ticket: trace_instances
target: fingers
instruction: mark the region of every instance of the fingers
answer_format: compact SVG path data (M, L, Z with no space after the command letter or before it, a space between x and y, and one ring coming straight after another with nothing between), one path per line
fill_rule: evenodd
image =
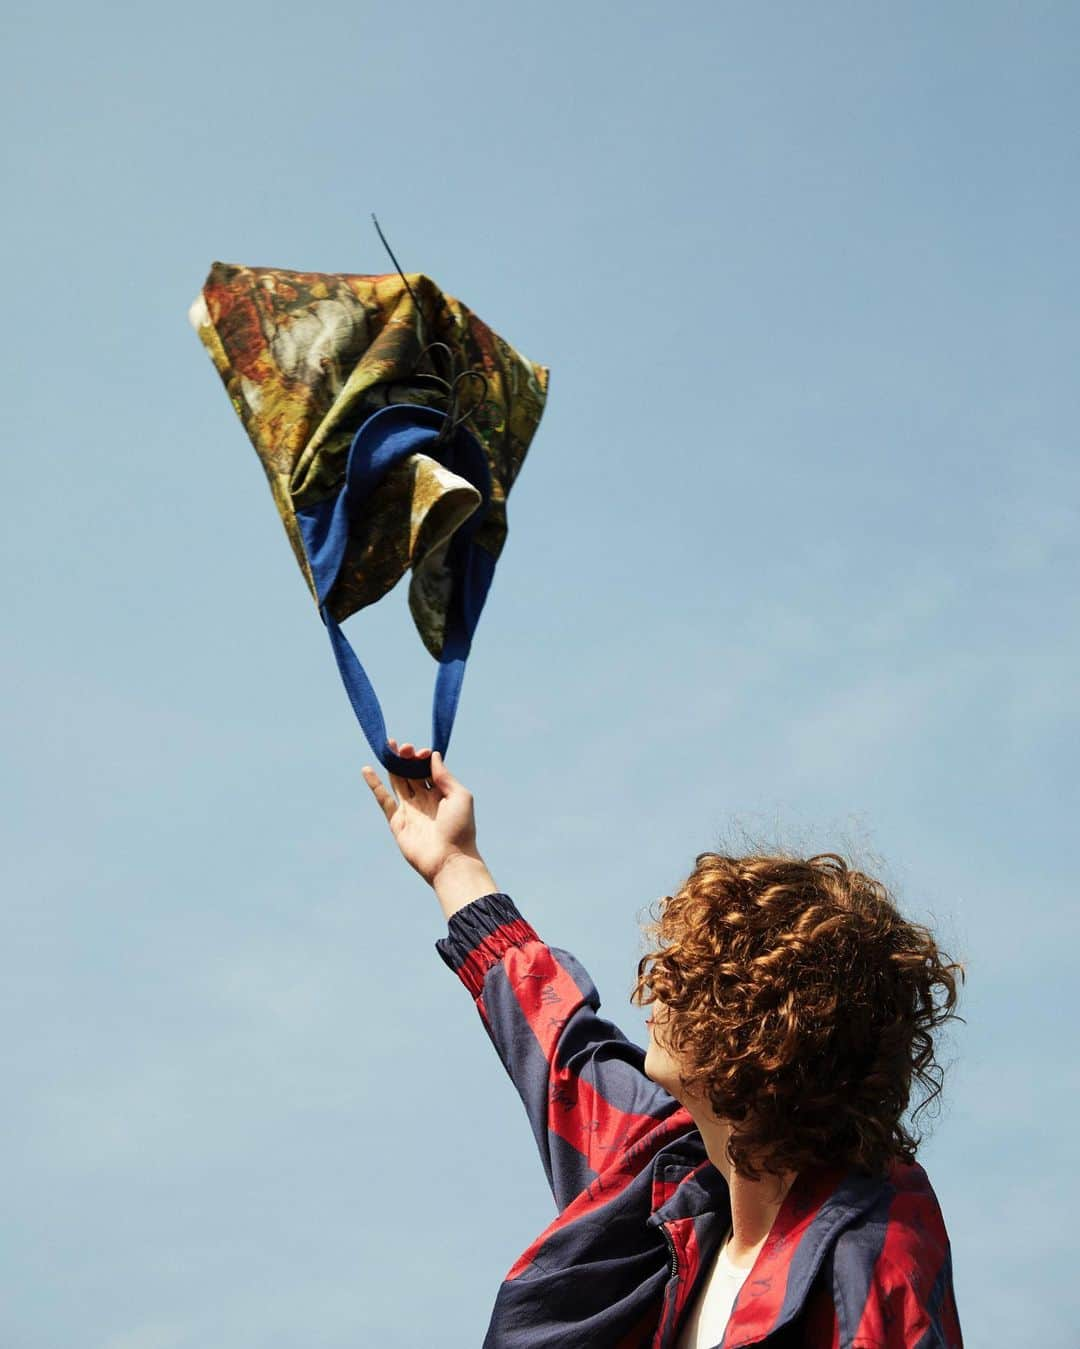
M413 801L420 791L432 791L432 781L407 778L391 772L389 776L397 798L388 791L372 767L365 765L362 769L362 775L371 789L376 800L388 820L392 818L402 801ZM434 775L436 759L427 747L417 752L411 742L407 742L399 748L396 739L388 737L388 746L403 758L424 757L432 756L432 766L430 770ZM437 761L445 782L450 776L443 766L440 756Z
M416 792L411 780L400 775L390 771L391 782L399 798L411 800ZM394 738L388 737L388 744L393 751L403 757L411 757L412 749L411 745L399 746Z
M412 798L417 791L430 790L430 784L428 780L403 777L399 775L391 775L400 796L403 792ZM422 758L430 756L431 750L426 748L416 751L411 742L406 742L399 747L394 738L388 736L388 745L403 758Z
M389 822L397 808L397 802L381 781L373 769L365 765L362 769L362 775L372 791L378 804Z
M430 756L430 781L444 793L456 788L460 788L460 784L446 767L440 752L425 748L418 752L418 757ZM388 742L392 747L404 757L413 757L413 748L410 742L406 742L398 751L395 740L388 737Z
M388 737L388 744L404 757L425 757L430 755L432 751L428 747L415 752L412 742L406 742L398 749L396 740L392 737Z
M425 792L429 804L434 805L437 798L459 793L470 795L447 768L441 754L426 748L416 751L411 742L406 742L399 747L395 738L388 737L387 742L390 748L403 758L430 757L429 780L412 779L390 772L389 777L397 799L384 786L372 767L364 765L362 774L387 819L390 820L401 806L420 805L419 796Z

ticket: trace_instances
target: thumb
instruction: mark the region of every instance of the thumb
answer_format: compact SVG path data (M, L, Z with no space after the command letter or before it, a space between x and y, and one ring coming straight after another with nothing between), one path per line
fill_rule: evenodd
M449 792L461 786L451 772L447 769L439 751L433 750L431 757L431 780L445 792Z

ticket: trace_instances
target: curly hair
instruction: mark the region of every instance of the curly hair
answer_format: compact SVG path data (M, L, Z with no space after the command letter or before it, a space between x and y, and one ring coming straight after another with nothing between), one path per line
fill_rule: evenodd
M659 944L640 959L631 1001L639 1006L660 999L666 1015L655 1022L658 1042L678 1060L684 1090L708 1101L715 1115L733 1125L727 1152L736 1171L751 1178L819 1165L845 1165L880 1174L894 1158L911 1162L921 1140L903 1121L914 1087L924 1095L911 1120L941 1093L943 1071L935 1059L932 1031L953 1016L964 968L939 949L930 931L902 917L885 887L831 852L804 859L785 855L728 856L706 851L676 895L663 897L660 917L642 929Z

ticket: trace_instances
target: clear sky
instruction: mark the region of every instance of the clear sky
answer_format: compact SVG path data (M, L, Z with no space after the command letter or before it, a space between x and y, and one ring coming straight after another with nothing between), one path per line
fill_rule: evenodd
M186 314L214 260L322 271L386 271L374 210L406 269L426 272L552 374L549 408L509 501L509 536L474 646L447 764L475 793L480 843L497 881L545 938L583 960L612 1019L645 1044L644 1014L628 1004L647 906L685 878L697 853L751 836L800 848L849 850L881 874L970 970L943 1108L922 1154L946 1214L967 1341L1073 1349L1080 1335L1075 1233L1077 743L1079 10L1072 4L314 4L11 6L3 19L7 305L0 343L5 382L2 931L4 1223L0 1227L0 1344L5 1349L401 1349L479 1346L500 1279L555 1212L523 1109L464 990L434 952L445 927L433 895L401 859L358 771L369 758L255 456ZM410 626L404 584L347 625L398 738L428 744L434 664Z

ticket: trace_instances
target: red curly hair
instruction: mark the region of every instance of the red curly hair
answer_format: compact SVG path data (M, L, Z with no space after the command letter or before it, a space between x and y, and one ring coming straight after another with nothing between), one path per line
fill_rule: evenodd
M641 958L631 1001L639 1006L660 999L665 1007L662 1047L678 1059L683 1089L707 1100L716 1116L733 1124L728 1151L734 1169L750 1178L840 1163L880 1174L893 1159L913 1161L920 1139L903 1122L914 1088L923 1093L913 1117L940 1094L943 1073L935 1058L932 1031L953 1016L963 968L939 949L929 930L902 917L884 886L830 852L805 859L783 855L728 856L706 851L676 895L663 897L661 916L643 929L660 944Z

